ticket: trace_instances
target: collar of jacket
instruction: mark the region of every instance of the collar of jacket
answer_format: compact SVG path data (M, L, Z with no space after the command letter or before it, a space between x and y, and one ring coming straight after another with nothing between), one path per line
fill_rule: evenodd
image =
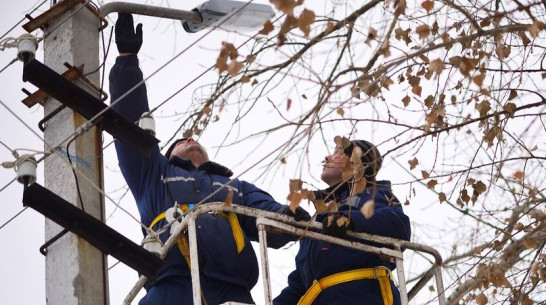
M210 174L223 176L226 177L230 177L234 174L231 170L224 166L214 162L210 161L206 162L202 164L197 168L190 162L192 161L182 159L174 155L169 162L174 165L182 168L188 171L192 171L197 169L205 171Z
M341 183L331 186L323 190L313 191L314 194L317 199L321 199L327 202L334 199L338 202L346 198L350 195L350 184L347 182L341 182ZM373 182L368 182L365 188L382 187L390 187L390 181L375 181Z

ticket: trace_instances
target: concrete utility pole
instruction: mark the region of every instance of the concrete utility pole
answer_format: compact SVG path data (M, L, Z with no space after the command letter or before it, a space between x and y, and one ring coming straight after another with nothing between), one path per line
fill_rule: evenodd
M49 246L46 258L46 290L47 304L82 305L108 304L107 264L105 255L81 238L72 233L68 233ZM65 62L77 67L84 66L83 75L99 68L99 32L100 20L85 7L76 12L73 16L64 21L73 11L79 9L81 4L74 9L50 22L45 31L48 36L44 42L44 63L60 74L66 70ZM66 162L68 152L76 168L103 190L103 172L101 132L94 127L71 143L67 153L65 144L60 152L64 160L56 154L45 159L45 187L66 200L81 208L74 175ZM86 120L70 109L66 108L45 123L45 141L52 145L59 144ZM85 178L78 176L79 188L82 196L84 211L104 222L104 198ZM64 229L46 218L45 229L45 237L47 241ZM44 108L45 116L62 105L51 97L45 103ZM86 77L96 84L99 84L99 71ZM84 88L89 88L79 80L77 84ZM61 1L51 0L51 6Z

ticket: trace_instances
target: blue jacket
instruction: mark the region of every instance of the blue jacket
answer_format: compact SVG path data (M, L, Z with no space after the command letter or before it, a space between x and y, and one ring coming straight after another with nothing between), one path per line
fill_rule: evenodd
M300 248L296 258L296 270L291 273L288 278L288 285L274 301L274 305L295 305L312 284L314 280L319 280L327 276L344 271L379 266L385 266L392 270L395 268L395 263L387 262L376 255L331 244L327 242L310 239L303 239L300 243ZM363 232L406 240L410 240L410 226L409 219L404 213L398 199L392 194L389 181L378 181L375 187L375 207L374 214L370 219L366 219L359 210L365 202L371 199L374 192L374 187L368 185L364 192L358 195L355 201L348 200L349 188L346 184L332 187L324 191L316 192L317 197L328 201L335 198L339 208L340 213L350 217L351 229L356 232ZM375 305L383 305L383 303L378 280L361 280L342 283L323 290L314 301L313 305L326 305L335 304L354 305L358 304ZM400 304L400 298L398 290L391 281L394 298L394 304ZM317 221L321 222L326 215L317 215ZM354 204L345 204L352 201Z
M161 213L173 206L175 201L181 204L194 204L204 202L225 201L228 189L221 187L230 181L231 171L223 166L213 162L209 162L195 168L191 162L174 157L170 161L161 154L158 147L154 147L150 158L147 159L117 140L115 144L121 171L136 201L142 222L147 226ZM249 240L257 240L258 234L254 218L238 215L238 219L245 237L245 246L242 252L238 254L228 218L218 214L204 214L197 218L197 237L202 290L209 305L232 301L251 303L250 289L256 284L258 273L257 259ZM166 257L166 264L159 272L157 282L147 284L148 295L139 304L192 304L190 271L184 258L177 247L173 247ZM135 56L118 57L110 73L110 88L111 100L114 101L142 80L143 76ZM234 191L233 204L277 212L283 207L268 194L250 183L236 179L229 183ZM113 108L131 121L136 122L144 112L149 110L145 85L141 85ZM273 247L280 247L294 238L287 236L268 234L268 244ZM169 232L165 232L160 237L164 243L169 236ZM155 229L165 224L163 219Z

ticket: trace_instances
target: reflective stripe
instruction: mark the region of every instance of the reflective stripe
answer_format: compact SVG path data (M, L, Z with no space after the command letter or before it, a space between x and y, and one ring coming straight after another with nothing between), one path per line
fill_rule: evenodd
M214 186L218 186L222 188L224 187L228 188L226 187L231 187L235 193L238 193L238 189L228 184L224 184L219 182L213 182L212 185Z
M392 274L388 268L380 266L381 267L359 269L351 270L330 275L314 282L298 302L297 305L310 305L323 290L332 286L351 281L366 279L378 279L383 300L385 305L393 305L393 296L391 286L389 280L393 280Z
M191 177L186 177L180 176L178 177L169 177L167 178L161 177L162 182L165 183L180 181L188 182L191 181L195 181L195 178Z
M360 201L360 197L358 196L351 196L339 204L339 208L343 207L344 206L348 206L354 209L357 209L359 205Z

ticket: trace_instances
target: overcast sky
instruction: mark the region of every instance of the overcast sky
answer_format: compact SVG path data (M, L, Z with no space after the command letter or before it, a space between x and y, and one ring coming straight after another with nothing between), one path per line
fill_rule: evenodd
M39 248L44 242L44 216L29 208L0 230L1 251L0 256L0 298L2 304L46 304L44 267L45 259L39 252ZM0 73L1 90L0 95L0 116L2 131L0 135L0 162L13 161L10 149L24 149L43 150L42 133L36 126L43 116L43 110L39 105L29 109L20 102L25 97L20 88L26 88L31 92L37 89L22 80L22 62L16 62ZM214 63L222 40L241 41L246 37L233 33L218 32L206 37L147 82L150 102L154 106L163 101ZM136 17L136 23L144 22L144 45L139 55L145 75L149 75L186 47L201 38L203 33L189 35L184 32L179 22L166 21L148 17ZM200 141L209 148L211 157L233 169L236 174L244 172L243 179L253 181L260 175L260 166L252 167L255 161L266 155L266 149L258 149L248 146L238 146L224 149L217 157L215 147L220 139L214 137L214 132L204 133ZM179 121L166 117L175 111L184 112L184 102L196 97L200 91L196 88L214 81L217 71L212 71L179 94L158 114L167 116L157 120L158 139L166 141ZM2 226L22 210L22 185L16 182L9 184L15 177L13 169L0 168L0 222ZM137 281L137 273L120 263L109 272L111 304L119 304ZM297 244L287 249L269 254L272 258L272 283L274 296L284 287L287 274L293 269L293 258L297 250ZM142 239L139 224L107 201L106 213L109 225L137 243ZM2 17L0 21L0 34L4 34L25 16L38 1L32 0L6 1L2 6ZM118 170L113 145L105 149L105 183L108 192L124 187L124 182ZM296 176L293 170L285 169L275 176L279 184L270 180L255 182L272 194L279 202L284 203L288 190L288 179ZM406 212L413 218L423 217L423 212L434 213L427 202L420 205L405 207ZM16 49L0 50L0 68L6 67L16 56ZM317 150L316 156L309 169L317 175L321 169L321 161L327 151ZM127 195L121 205L138 218L132 195ZM200 1L171 2L174 8L190 10ZM105 67L108 73L118 52L113 42ZM5 37L17 37L25 32L19 25ZM260 305L261 282L254 293L255 300ZM267 117L273 110L264 102L263 116ZM43 185L43 167L38 167L38 182ZM40 45L36 58L43 62L43 45ZM330 130L330 135L343 134L348 130ZM386 167L386 176L399 170ZM42 6L41 13L49 7L49 1ZM107 40L110 33L110 27L104 31ZM109 143L112 138L105 134L105 143ZM19 121L4 105L24 121ZM290 90L279 88L279 95ZM161 1L147 1L158 6ZM110 257L109 266L117 261ZM121 195L119 191L112 193L114 197ZM113 24L116 15L109 17ZM401 201L405 201L404 194L399 196ZM131 1L139 4L145 1ZM220 121L217 128L223 128ZM261 123L258 117L255 124ZM269 146L275 143L262 143ZM324 186L315 180L316 185ZM306 174L307 179L314 179Z

